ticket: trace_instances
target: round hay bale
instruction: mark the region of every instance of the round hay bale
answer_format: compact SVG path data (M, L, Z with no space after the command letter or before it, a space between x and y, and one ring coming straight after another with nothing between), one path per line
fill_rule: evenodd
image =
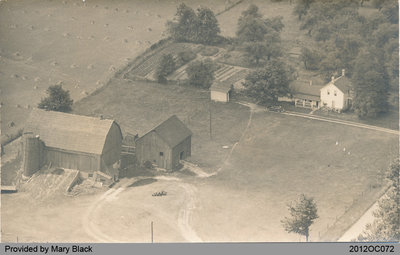
M20 104L16 104L16 108L21 108L21 105Z
M102 39L105 41L107 41L111 38L107 36Z
M109 71L115 71L116 69L112 64L109 68Z
M115 8L115 11L118 12L120 10L117 8Z
M60 86L64 85L64 82L60 80L55 84L58 85L62 85Z
M70 33L66 32L64 33L63 34L64 37L69 37L70 35Z
M96 85L101 85L102 83L99 79L96 83Z
M26 109L30 109L31 107L28 103L26 106Z
M38 88L38 86L36 85L33 87L36 91Z
M94 23L95 25L95 20L94 22L93 20L89 23L93 25Z
M88 37L89 40L93 40L95 37L92 35Z
M45 27L44 30L45 31L47 32L51 30L49 27Z
M52 66L57 66L59 64L55 61L54 61L52 62L51 63Z
M34 30L36 28L32 25L30 26L29 27L30 30Z
M152 31L152 28L150 28L146 29L150 32Z
M22 76L22 80L27 80L28 78L26 76Z
M18 78L20 76L16 74L13 74L9 77L14 78Z
M87 96L85 95L89 95L90 94L86 91L82 91L81 94Z
M110 25L107 23L103 25L105 26L103 27L108 27Z
M91 64L90 63L87 67L87 69L93 69L93 65Z
M70 67L72 69L77 68L77 65L75 64L71 64Z
M18 57L21 56L21 53L17 51L17 53L16 51L13 55Z

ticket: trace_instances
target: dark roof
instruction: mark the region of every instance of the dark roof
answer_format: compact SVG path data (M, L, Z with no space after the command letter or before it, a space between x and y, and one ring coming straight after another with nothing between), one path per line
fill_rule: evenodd
M168 119L149 132L154 131L172 148L174 147L183 141L183 140L192 135L192 133L180 119L175 115L173 115Z
M318 83L316 84L314 83L317 83L313 81L312 85L310 85L310 81L300 80L295 80L290 84L290 88L292 92L292 94L296 95L300 94L312 96L316 96L320 97L320 89L324 86Z
M301 94L294 94L294 98L299 99L304 99L316 101L320 101L320 96L311 95Z
M114 121L110 120L58 112L33 109L24 128L24 132L31 132L35 135L39 135L41 140L45 143L46 146L71 151L81 152L100 155L102 154L103 149L107 135Z
M334 79L332 83L343 92L346 93L350 90L352 89L352 84L350 80L345 76L341 76L335 79Z

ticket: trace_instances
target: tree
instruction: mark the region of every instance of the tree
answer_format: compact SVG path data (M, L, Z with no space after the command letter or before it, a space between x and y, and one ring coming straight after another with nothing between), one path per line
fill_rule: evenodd
M167 81L166 77L170 74L174 72L176 68L176 64L172 55L170 54L165 54L167 55L163 55L160 62L157 67L155 73L155 77L159 83L166 83Z
M256 42L264 40L264 36L267 32L267 28L261 14L258 11L258 7L252 4L247 10L243 11L241 16L238 21L238 27L236 33L237 37L240 42Z
M298 0L294 9L293 13L298 16L298 19L301 20L302 16L306 15L308 10L310 7L310 6L314 0Z
M218 22L212 10L206 7L201 7L197 9L197 14L199 25L198 24L197 42L203 43L206 44L211 44L215 42L220 32L220 28L219 27Z
M70 97L69 91L62 88L62 85L52 85L54 86L49 86L46 92L48 95L47 97L42 99L40 103L38 104L38 108L48 110L54 111L67 112L71 111L71 107L73 103L73 101Z
M390 166L387 171L386 177L390 184L390 187L386 194L382 199L378 201L378 209L373 213L375 218L373 223L367 225L365 231L358 237L358 241L400 241L400 163L399 159L395 159Z
M295 204L288 204L288 208L290 212L290 218L286 217L281 221L285 230L289 233L293 232L305 236L307 243L309 237L310 227L314 222L314 220L318 218L317 212L317 208L316 204L312 198L306 197L303 193Z
M384 64L381 51L377 49L372 52L362 53L357 59L354 74L352 78L355 92L353 107L354 110L360 118L371 117L375 117L381 113L388 111L388 97L389 83Z
M255 65L259 65L260 60L265 59L267 56L267 46L265 43L261 42L250 42L246 43L244 48L245 48L246 55L252 64L253 63L255 62Z
M182 3L178 6L177 11L175 17L175 21L167 21L167 31L175 41L182 42L194 42L198 43L211 44L215 42L218 37L220 30L216 17L212 10L206 7L200 7L197 9L197 13L191 8Z
M309 48L304 47L301 49L301 53L300 58L304 64L305 69L308 70L318 70L321 59L317 51L308 49Z
M267 62L266 66L253 72L246 76L245 81L243 84L245 88L245 92L251 97L255 98L260 104L264 104L273 103L277 102L278 96L282 96L287 94L289 90L289 76L287 68L284 63L277 60L272 60Z
M198 37L197 33L198 31L199 21L197 16L194 10L183 3L178 6L175 16L176 21L167 21L167 28L168 32L175 41L182 42L188 41L189 42L195 42Z
M186 72L188 76L188 83L191 85L198 87L207 89L211 86L213 81L214 81L214 76L215 66L214 64L211 60L207 59L203 61L196 61L192 63L186 68Z

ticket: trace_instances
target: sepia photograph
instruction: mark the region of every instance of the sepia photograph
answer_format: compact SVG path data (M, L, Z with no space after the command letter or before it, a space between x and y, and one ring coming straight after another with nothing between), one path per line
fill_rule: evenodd
M0 0L1 213L1 243L184 243L311 242L400 242L399 82L399 0L48 0Z

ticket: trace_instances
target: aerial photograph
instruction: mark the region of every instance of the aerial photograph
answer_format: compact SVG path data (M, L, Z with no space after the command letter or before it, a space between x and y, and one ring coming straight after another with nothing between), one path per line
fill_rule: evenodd
M393 0L0 0L1 216L1 243L114 243L357 242L400 241L399 82L399 1Z

